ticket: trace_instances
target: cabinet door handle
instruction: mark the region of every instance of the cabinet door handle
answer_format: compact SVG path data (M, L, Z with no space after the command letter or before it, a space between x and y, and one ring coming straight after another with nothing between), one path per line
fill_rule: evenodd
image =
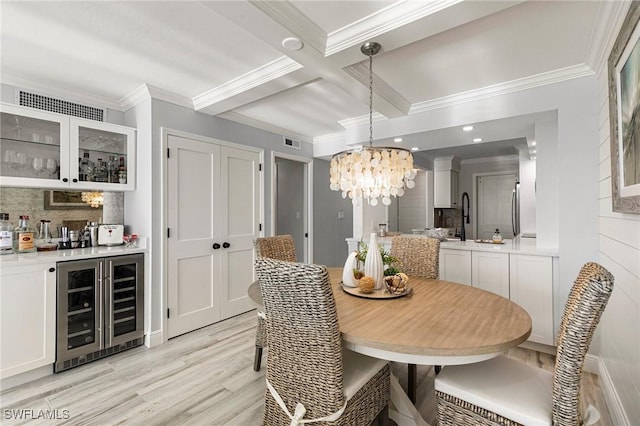
M78 181L78 179L74 178L73 181L75 183L79 182Z
M222 246L224 248L228 248L230 247L230 243L226 242L224 242Z
M55 272L55 268L52 267L47 270L50 272Z
M221 248L219 247L221 247L219 243L214 243L213 245L213 249L216 250Z
M62 181L64 182L68 182L68 178L63 178Z

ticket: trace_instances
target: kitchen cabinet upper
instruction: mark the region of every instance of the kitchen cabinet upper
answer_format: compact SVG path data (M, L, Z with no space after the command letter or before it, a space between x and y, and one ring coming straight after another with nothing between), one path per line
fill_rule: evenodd
M118 191L135 190L135 174L136 130L124 126L84 119L8 104L0 104L1 125L0 153L1 157L0 170L0 185L4 186L37 188Z

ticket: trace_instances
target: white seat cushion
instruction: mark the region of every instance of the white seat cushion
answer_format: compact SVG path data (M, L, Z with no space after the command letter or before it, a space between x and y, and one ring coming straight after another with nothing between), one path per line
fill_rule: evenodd
M387 361L369 357L343 348L342 352L343 358L343 382L345 398L348 400L352 398L359 389L360 389L386 365Z
M553 373L505 356L498 357L479 363L444 367L435 380L435 389L525 425L551 425Z

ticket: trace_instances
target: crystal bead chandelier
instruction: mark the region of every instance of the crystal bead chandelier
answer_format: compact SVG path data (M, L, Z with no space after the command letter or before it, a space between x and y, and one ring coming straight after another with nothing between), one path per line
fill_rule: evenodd
M102 192L81 192L81 200L89 205L94 208L98 208L103 205L104 197Z
M391 196L402 196L404 192L404 187L411 188L415 186L414 180L416 173L413 167L413 158L410 151L402 148L382 147L373 147L373 56L379 52L381 45L375 42L367 42L361 46L361 52L369 57L369 146L341 152L333 156L330 165L330 190L341 191L343 198L349 197L354 205L358 205L360 198L366 199L371 206L377 206L379 197L385 206L391 205Z

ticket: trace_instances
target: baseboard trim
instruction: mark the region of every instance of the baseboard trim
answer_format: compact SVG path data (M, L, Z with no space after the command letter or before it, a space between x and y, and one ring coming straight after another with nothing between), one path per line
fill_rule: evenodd
M145 346L149 348L160 345L164 343L163 331L161 330L155 330L157 331L150 332L145 335Z
M584 371L600 376L600 371L599 367L600 363L600 359L597 355L587 354L584 361L583 370Z
M4 390L18 386L41 378L46 376L53 375L53 364L49 364L32 370L9 377L0 380L0 388Z
M613 424L621 426L630 426L630 424L615 388L612 380L604 363L599 357L596 356L598 365L598 378L601 390L602 390Z

